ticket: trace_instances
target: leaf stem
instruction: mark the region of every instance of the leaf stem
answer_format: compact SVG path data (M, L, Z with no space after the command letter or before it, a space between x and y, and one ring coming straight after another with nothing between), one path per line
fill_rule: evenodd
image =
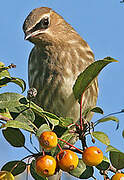
M43 148L42 154L43 152L43 156L45 156L45 152Z
M59 140L74 148L78 150L79 152L83 153L83 151L76 147L64 140L60 138L58 138Z
M63 150L70 150L79 154L82 154L82 150L80 153L80 151L75 149L76 148L70 147L72 148L63 148Z
M32 141L32 132L30 135L30 142L34 149L39 153L38 149L35 147Z
M124 113L124 110L122 110L118 112L109 113L111 114L106 115L103 117L94 122L94 126L96 126L99 122L101 120L110 116L111 116L119 114Z
M38 129L35 125L36 124L32 123L29 119L28 121L34 128L36 132Z
M59 142L57 145L60 150L61 152L62 150L62 149L60 145L59 146Z
M32 158L34 156L31 155L29 155L25 157L17 162L12 168L10 172L12 173L13 170L17 167L19 163L28 158Z
M31 151L24 145L23 147L30 153L34 155L35 154Z
M83 95L82 93L80 104L80 126L81 132L83 130L83 126L82 115L82 109L83 99Z

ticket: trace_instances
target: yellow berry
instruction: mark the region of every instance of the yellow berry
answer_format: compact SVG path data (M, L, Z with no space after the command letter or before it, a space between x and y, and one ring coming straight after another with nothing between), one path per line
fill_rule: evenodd
M103 154L101 150L97 147L96 146L92 146L87 148L86 148L83 153L82 159L84 163L88 166L96 166L102 162L103 158Z
M116 174L112 176L111 180L124 180L124 174L122 173L116 173Z
M51 150L50 149L57 146L58 141L57 140L57 136L54 132L50 131L46 131L42 133L39 138L39 142L42 147L47 150Z
M53 157L48 155L43 155L45 156L39 156L36 160L35 167L37 174L39 174L41 176L46 177L51 176L55 173L56 165L56 161Z
M77 154L70 150L64 150L60 152L59 152L56 157L57 157L57 161L60 168L64 171L68 172L76 168L78 164L79 160Z

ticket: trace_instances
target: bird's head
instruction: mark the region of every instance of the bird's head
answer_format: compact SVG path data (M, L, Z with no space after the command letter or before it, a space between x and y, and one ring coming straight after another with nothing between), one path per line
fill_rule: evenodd
M27 17L24 22L23 26L23 30L25 34L25 39L30 41L36 44L39 42L49 43L52 41L57 41L61 40L66 41L66 40L69 36L70 33L70 35L75 32L73 28L58 14L50 8L45 7L41 7L33 10Z

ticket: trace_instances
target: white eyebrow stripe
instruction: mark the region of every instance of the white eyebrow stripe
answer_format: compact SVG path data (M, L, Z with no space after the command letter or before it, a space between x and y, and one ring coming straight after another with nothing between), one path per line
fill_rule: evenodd
M33 26L26 30L26 32L27 32L34 28L41 20L42 19L46 17L48 17L49 18L49 22L50 22L50 12L49 14L45 14L41 16L41 18L37 21L36 22Z

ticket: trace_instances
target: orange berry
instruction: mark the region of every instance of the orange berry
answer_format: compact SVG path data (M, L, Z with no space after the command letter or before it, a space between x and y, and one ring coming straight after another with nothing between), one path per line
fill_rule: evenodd
M35 164L35 168L38 175L39 174L41 176L45 177L52 176L55 172L56 166L56 162L55 158L52 158L54 157L47 155L43 155L45 156L39 156L36 160Z
M60 168L64 171L68 172L76 168L78 164L79 160L77 154L70 150L64 150L60 152L59 152L56 157L57 157L57 161Z
M116 173L116 174L112 176L111 180L124 180L124 174L122 173Z
M15 179L13 175L11 175L13 174L7 171L0 171L0 180L14 180Z
M83 154L82 159L87 166L96 166L102 162L103 158L103 153L98 147L92 146L90 147L88 147L88 148L84 150Z
M54 132L50 131L46 131L44 132L40 135L39 140L40 144L44 149L49 150L52 148L57 146L58 141L57 140L57 136Z

